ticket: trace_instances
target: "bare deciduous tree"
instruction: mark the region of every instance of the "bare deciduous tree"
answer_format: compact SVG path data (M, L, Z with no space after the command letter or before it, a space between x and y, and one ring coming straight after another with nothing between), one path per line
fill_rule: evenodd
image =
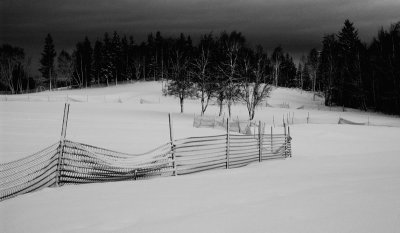
M193 73L195 77L195 83L201 102L201 115L205 115L204 114L208 106L209 102L211 98L214 94L216 89L215 83L211 79L210 73L211 53L211 48L214 42L211 34L202 37L200 42L197 56L194 60L192 64L193 68Z
M266 71L267 61L267 57L263 54L261 45L259 46L256 54L253 60L250 56L246 56L243 60L243 66L242 70L243 78L240 95L241 99L245 102L247 107L249 116L249 120L253 120L255 115L255 111L258 106L268 97L271 90L271 86L263 82L267 77ZM254 60L254 62L251 61Z
M13 94L17 91L16 88L14 84L14 71L21 68L25 55L23 50L22 48L14 47L10 45L4 44L0 49L0 82L2 83L9 88L12 94Z
M183 52L179 51L180 50L176 50L172 53L175 55L171 58L170 65L171 80L168 82L166 92L165 94L169 95L173 95L179 98L181 110L182 114L184 111L184 99L194 95L193 87L193 83L190 78L187 72L188 65L189 63L188 58L184 56Z
M239 82L238 81L238 73L239 69L238 65L239 59L239 53L243 46L245 41L244 37L241 34L234 31L229 36L226 34L221 35L220 41L221 41L223 48L226 52L226 58L219 64L219 69L223 75L226 79L225 85L223 85L224 89L224 95L227 102L228 110L229 117L231 117L231 107L234 102L238 97L239 88L238 87Z
M274 78L274 85L277 86L278 86L278 82L279 76L280 66L282 62L283 58L283 51L281 46L279 46L273 50L272 59L274 71L273 70Z

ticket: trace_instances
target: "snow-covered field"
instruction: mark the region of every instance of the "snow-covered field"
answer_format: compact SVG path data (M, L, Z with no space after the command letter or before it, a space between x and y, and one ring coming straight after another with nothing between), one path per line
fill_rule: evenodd
M400 232L400 126L400 119L379 114L362 112L348 109L345 113L339 108L330 109L321 105L322 99L312 100L312 93L280 88L274 90L268 104L273 107L262 107L256 113L256 119L270 124L276 122L275 132L284 131L278 125L289 113L295 119L304 119L309 115L311 124L295 124L291 126L293 158L256 163L241 169L211 171L191 175L139 181L96 184L51 188L10 199L0 203L0 232L260 232ZM221 133L218 129L198 129L192 127L194 113L199 113L200 105L198 100L186 100L184 114L179 114L178 99L161 96L161 83L147 82L104 88L40 93L28 96L9 97L0 103L0 162L8 162L31 154L59 140L61 129L64 100L68 97L71 103L67 134L68 139L128 153L140 153L169 141L168 122L168 112L172 113L174 120L174 133L176 138ZM337 125L339 117L358 122L369 122L378 126ZM246 108L239 104L233 107L233 115L246 120ZM208 116L217 114L218 107L212 104L207 111ZM290 108L277 108L286 105Z

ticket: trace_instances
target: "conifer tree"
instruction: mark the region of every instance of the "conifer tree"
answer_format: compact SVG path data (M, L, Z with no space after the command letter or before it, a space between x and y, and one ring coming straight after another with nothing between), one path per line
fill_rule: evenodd
M314 47L309 53L309 54L307 57L307 61L308 69L310 73L310 79L312 87L313 96L313 100L315 100L315 96L317 79L317 70L318 68L319 56L317 51Z
M338 34L340 70L340 101L344 109L345 106L357 108L366 109L366 106L364 93L361 73L360 58L360 49L361 43L358 37L358 32L350 21L346 20L342 29Z
M73 76L74 70L74 66L73 62L72 57L69 53L64 50L62 50L58 56L57 59L57 74L58 80L62 79L65 83L65 84L72 85Z
M56 56L56 52L54 47L53 40L50 34L48 34L45 39L45 43L43 51L41 60L40 59L41 66L39 70L42 74L43 78L49 83L49 88L51 91L52 87L52 83L54 83L54 85L57 85L56 79L55 81L56 74L54 70L54 60Z
M104 64L103 53L104 47L102 42L98 40L96 40L93 50L93 59L92 72L94 80L98 83L99 85L102 80L102 69L104 68Z

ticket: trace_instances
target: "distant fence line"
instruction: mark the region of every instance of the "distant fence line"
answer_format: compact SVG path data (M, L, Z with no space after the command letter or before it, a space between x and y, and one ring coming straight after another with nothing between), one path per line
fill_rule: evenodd
M44 94L37 95L33 95L27 94L25 95L4 95L0 96L0 101L7 102L93 102L116 103L121 103L126 101L131 97L127 97L129 98L113 95L108 96L78 95L71 95L67 94L63 95L42 95Z
M226 118L223 116L209 116L203 115L203 116L194 114L193 127L199 128L203 127L210 128L214 128L225 129L229 123L229 131L249 135L256 135L258 132L260 126L263 134L265 131L265 123L258 122L246 120L241 120L237 117L238 118Z
M46 86L40 85L33 89L23 90L22 93L13 93L10 91L0 91L0 95L16 95L34 93L38 93L46 91L59 91L75 89L88 89L104 87L111 87L126 84L130 84L142 81L146 81L144 80L136 80L130 79L132 80L123 80L117 81L117 83L113 82L109 82L109 86L105 83L98 84L96 83L92 83L88 86L87 87L76 85L77 84L66 86L58 87L54 87L51 89L47 84Z
M225 169L241 167L253 162L259 162L270 159L286 158L292 156L290 131L289 127L285 127L283 134L263 134L260 129L257 136L252 135L230 134L230 123L226 123L226 134L197 137L191 137L174 140L172 127L172 118L169 116L170 128L170 141L151 151L141 154L130 154L122 153L72 141L66 139L66 132L69 108L69 104L65 104L62 132L60 141L33 155L8 163L0 164L0 201L48 187L53 187L68 184L75 184L147 179L152 177L182 175L216 169Z
M294 112L288 112L287 114L283 114L280 118L274 115L269 118L263 118L261 125L263 133L266 129L265 127L268 123L272 127L284 127L285 125L306 124L348 124L355 125L378 126L396 127L400 127L400 120L396 121L383 123L375 122L370 121L369 117L362 122L353 121L339 116L340 117L311 117L309 113L305 117L300 117L294 116ZM225 128L227 120L224 116L220 116L194 115L193 127L200 128ZM252 134L253 135L257 134L257 128L259 127L259 123L255 121L241 120L238 117L229 119L229 123L232 132L242 133L248 135Z
M97 96L95 95L76 95L72 94L54 95L42 95L44 94L36 95L27 94L25 95L0 95L0 101L7 102L82 102L105 103L123 103L129 101L133 98L139 98L137 101L141 104L155 104L160 103L160 98L145 99L134 96L112 95Z

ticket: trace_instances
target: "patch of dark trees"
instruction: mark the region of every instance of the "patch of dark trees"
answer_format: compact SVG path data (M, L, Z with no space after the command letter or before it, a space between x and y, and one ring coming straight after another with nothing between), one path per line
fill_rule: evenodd
M325 96L325 105L347 107L365 110L371 110L400 115L400 22L381 29L369 44L359 40L358 31L350 21L346 20L341 30L334 34L328 34L323 37L320 51L314 48L295 65L290 54L285 52L281 46L275 47L269 56L260 45L253 48L249 46L244 35L239 32L223 32L218 35L208 34L201 36L198 43L194 43L189 35L180 34L177 38L163 37L160 32L149 34L146 41L137 43L132 36L120 35L116 32L111 34L105 33L103 37L92 42L86 37L76 45L72 52L62 50L57 54L50 33L46 36L40 64L41 77L32 77L30 69L30 59L25 56L24 49L5 44L0 47L0 59L1 65L0 90L12 93L23 93L33 89L52 89L60 87L84 88L92 86L117 85L122 82L137 80L169 80L164 93L179 96L183 109L183 99L197 94L201 99L203 114L211 97L226 103L229 111L232 103L238 99L265 97L269 91L265 86L270 85L301 88ZM265 91L264 96L253 92Z

